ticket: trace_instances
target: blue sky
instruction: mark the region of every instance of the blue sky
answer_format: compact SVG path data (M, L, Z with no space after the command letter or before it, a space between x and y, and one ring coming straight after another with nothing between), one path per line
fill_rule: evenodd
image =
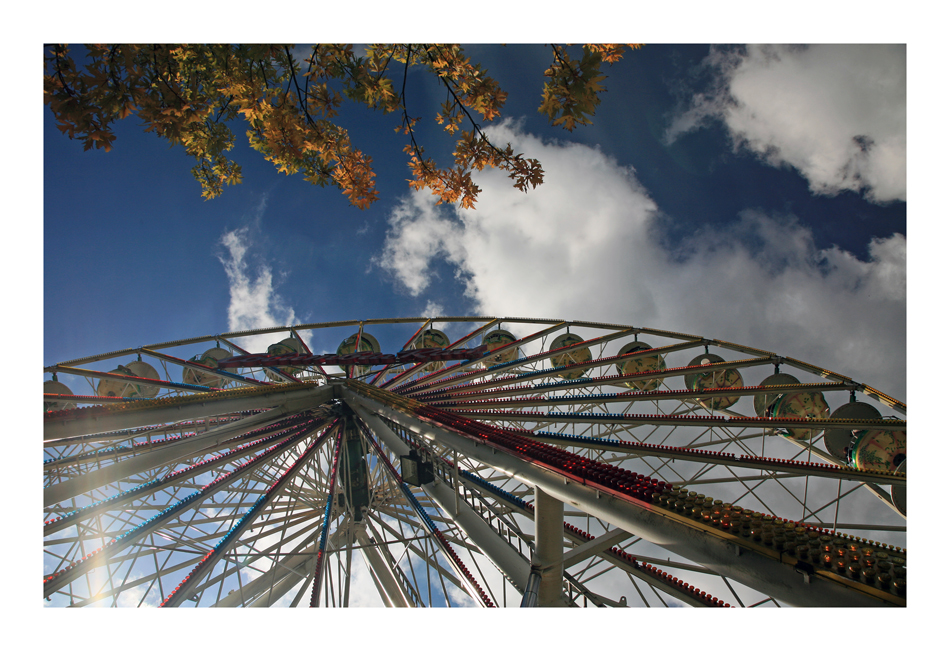
M350 206L340 192L282 175L242 143L243 126L234 124L245 181L211 202L202 199L185 153L140 130L134 116L119 124L114 152L88 151L59 133L47 108L43 112L43 238L44 364L137 345L269 325L369 318L475 314L552 317L626 323L737 341L819 364L906 398L906 52L903 46L715 47L705 45L647 46L606 69L609 78L593 125L570 132L549 126L537 110L550 50L540 45L478 46L465 48L510 94L502 116L489 129L492 138L540 159L546 171L545 184L525 194L511 188L503 174L488 172L475 179L483 189L474 212L433 205L427 193L410 193L397 118L354 107L342 117L356 145L374 158L381 200L364 212ZM430 125L421 135L428 153L446 156L451 145L432 121L444 97L418 72L410 76L409 112ZM314 349L337 347L315 335Z

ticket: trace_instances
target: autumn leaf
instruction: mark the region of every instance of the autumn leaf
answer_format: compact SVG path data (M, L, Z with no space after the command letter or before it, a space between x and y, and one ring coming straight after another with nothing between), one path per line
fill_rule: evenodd
M622 56L623 47L618 45L585 45L580 60L572 59L566 47L552 45L554 60L551 66L544 74L548 79L545 83L539 112L546 114L551 122L552 126L560 126L570 131L580 124L591 124L591 120L600 101L599 94L605 90L601 82L607 78L601 72L601 64L606 61L611 64L619 60Z

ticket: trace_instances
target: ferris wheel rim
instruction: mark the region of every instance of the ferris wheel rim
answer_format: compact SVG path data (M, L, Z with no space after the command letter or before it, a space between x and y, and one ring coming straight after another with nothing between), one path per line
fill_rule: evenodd
M586 321L568 321L556 319L534 319L499 317L434 317L420 318L355 320L285 326L233 332L179 340L86 357L46 367L48 373L76 364L91 361L102 361L126 355L143 354L165 348L210 342L216 340L281 333L294 333L322 328L378 326L398 324L423 323L423 327L440 323L470 323L493 324L510 323L544 325L555 327L605 329L616 331L628 331L633 335L659 336L699 345L712 346L737 352L752 353L778 360L782 364L831 379L848 386L852 392L857 390L901 413L907 408L904 404L866 385L860 384L847 377L798 360L778 356L771 352L718 340L654 329ZM490 375L491 369L485 368L484 375ZM583 589L583 582L577 584L578 590ZM476 595L480 590L469 588ZM561 422L567 416L559 416ZM508 421L513 412L509 412Z
M190 344L213 342L232 338L281 333L290 333L326 328L399 324L406 323L455 323L462 322L538 324L629 330L638 334L657 335L715 346L740 352L774 357L783 363L807 372L815 372L828 379L852 383L856 389L866 392L868 396L906 414L906 404L869 385L858 382L845 375L772 352L723 340L647 327L602 322L548 318L479 316L438 316L434 317L413 317L357 319L299 324L233 331L196 337L186 338L122 349L97 355L92 355L52 364L44 367L44 373L55 373L59 368L89 361L99 361L127 355L141 354L145 351L157 351L165 348Z

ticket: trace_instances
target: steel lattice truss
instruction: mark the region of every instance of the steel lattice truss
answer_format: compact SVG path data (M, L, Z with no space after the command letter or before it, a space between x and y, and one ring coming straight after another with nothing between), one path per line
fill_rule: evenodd
M903 606L906 602L905 470L903 447L885 466L868 466L869 440L904 440L906 405L846 376L770 352L697 336L621 325L537 319L475 317L336 322L213 335L102 354L47 367L44 439L44 597L55 606L601 606ZM256 353L313 355L305 340L343 342L335 353L374 355L425 348L466 349L488 344L486 357L389 365L227 367L226 358ZM69 374L89 379L88 396L69 391L59 380Z

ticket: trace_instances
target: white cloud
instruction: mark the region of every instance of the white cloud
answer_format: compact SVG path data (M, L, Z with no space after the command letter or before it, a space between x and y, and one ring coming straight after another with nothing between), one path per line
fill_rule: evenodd
M230 299L228 310L228 329L233 331L282 326L296 323L295 311L276 291L275 279L270 265L254 256L252 250L253 241L251 225L224 232L220 241L225 253L218 256L228 278ZM245 348L252 346L251 352L263 352L269 344L278 341L279 337L271 334L258 337L242 339L240 343ZM300 335L309 345L311 333L303 330Z
M704 63L717 74L714 86L708 93L694 96L690 107L674 117L667 133L668 141L717 119L727 127L737 148L750 150L772 166L788 165L801 172L816 194L834 195L843 190L864 191L870 201L906 200L906 48L902 45L845 45L771 46L751 45L743 51L713 49Z
M142 607L157 607L159 604L157 595L154 590L143 603L142 598L149 584L145 583L122 591L118 596L116 604L119 608L129 608L140 607L140 601ZM102 600L96 605L106 606L111 605L111 600ZM140 575L130 576L128 580L141 579Z
M623 323L689 333L746 344L807 361L852 377L901 398L905 397L906 242L901 234L869 243L869 263L837 248L817 249L809 230L790 216L765 215L747 210L730 228L698 232L676 252L664 251L656 229L657 207L629 169L589 147L543 142L509 125L493 128L492 137L545 162L546 182L528 196L513 190L504 174L485 172L476 180L483 189L474 212L434 206L424 193L409 197L392 215L386 245L377 262L416 296L431 283L430 266L440 256L455 265L478 314L547 317Z
M432 200L423 193L415 193L407 200L403 200L394 210L389 220L392 230L387 235L387 241L382 255L374 258L374 262L394 272L398 280L413 296L417 296L430 285L429 262L437 256L444 255L454 262L458 263L461 250L455 245L461 233L459 224L447 219L439 211ZM398 231L399 246L390 245L393 238L393 230Z
M442 316L445 314L444 309L442 305L431 300L429 300L426 305L423 312L424 316L431 317Z

